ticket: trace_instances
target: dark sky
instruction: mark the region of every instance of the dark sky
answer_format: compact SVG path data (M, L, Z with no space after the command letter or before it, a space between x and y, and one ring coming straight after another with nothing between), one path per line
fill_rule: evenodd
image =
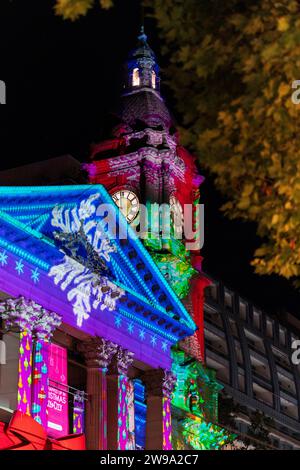
M106 12L97 7L86 17L74 23L65 21L55 16L52 9L55 0L0 0L0 79L7 82L7 105L0 108L0 168L3 169L68 153L81 160L87 159L90 143L100 141L108 110L114 107L121 89L122 64L128 52L135 44L135 39L140 25L141 11L138 0L115 0L116 7ZM271 312L276 313L286 309L297 314L300 303L300 296L287 281L274 277L260 277L254 274L249 264L253 251L258 244L254 225L228 221L217 211L222 200L213 187L212 180L208 176L202 187L202 201L205 205L205 245L202 253L205 259L203 268L213 276L219 278L230 287L237 289L242 295ZM160 44L154 22L148 18L145 22L150 44L159 57ZM170 108L174 113L172 97L166 88L162 88ZM164 66L164 60L160 57L160 63Z

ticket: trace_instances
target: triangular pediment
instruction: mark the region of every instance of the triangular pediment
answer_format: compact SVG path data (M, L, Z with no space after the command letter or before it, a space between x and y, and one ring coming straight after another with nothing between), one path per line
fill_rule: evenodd
M89 256L75 245L70 252L63 251L59 235L66 235L69 240L82 229L89 242L99 259L108 269L108 280L124 291L133 303L138 302L148 308L148 315L159 315L162 324L168 318L171 323L172 331L180 331L180 336L192 334L195 329L194 323L185 308L162 275L147 251L128 225L125 219L113 203L103 186L98 185L31 187L0 187L0 220L12 228L10 242L18 244L28 251L34 251L34 256L41 260L42 265L49 266L49 274L53 276L57 284L74 281L75 272L78 267L77 275L82 278L88 275L89 265L79 268L80 260ZM105 215L98 209L105 204L114 206L116 215L115 232L106 222ZM123 233L123 240L118 236Z

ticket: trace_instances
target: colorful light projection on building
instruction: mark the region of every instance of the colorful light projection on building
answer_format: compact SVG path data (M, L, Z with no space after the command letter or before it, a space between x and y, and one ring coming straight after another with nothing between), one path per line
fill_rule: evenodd
M132 380L129 380L128 383L127 395L128 407L128 418L127 422L128 428L128 441L127 450L135 450L136 446L135 441L135 403L134 388L134 384Z
M82 392L77 392L79 393L75 393L73 403L73 434L79 434L84 433L84 424L85 414L84 397L84 393Z
M200 450L218 449L227 443L232 441L235 436L230 435L227 431L215 424L218 419L218 394L222 387L216 382L214 371L207 369L200 363L194 359L190 358L182 350L172 351L173 362L172 371L177 379L176 387L171 404L181 412L185 412L185 418L178 426L181 428L179 433L177 429L177 436L183 435L183 441L179 442L181 448Z
M48 390L48 395L47 412L48 416L47 431L49 436L57 438L69 434L68 402L67 373L67 351L64 347L51 343L49 347L48 381L49 385Z
M135 418L135 435L136 449L142 450L145 449L146 439L146 426L147 406L145 402L145 387L140 380L136 379L134 382L134 396Z
M214 424L205 422L202 418L193 415L189 415L182 423L182 433L185 441L188 447L197 450L217 450L221 448L225 445L234 440L235 436L228 434L226 430Z
M25 414L30 415L31 411L31 394L32 372L32 335L29 329L20 332L19 360L18 379L18 388L17 403L18 401L17 409Z
M184 298L189 293L190 287L190 278L198 272L192 267L190 254L186 249L184 243L170 234L170 238L166 239L159 238L156 233L153 234L149 233L147 239L143 240L145 245L149 250L154 261L179 298ZM163 249L164 253L160 253Z
M172 404L178 408L203 418L208 421L217 421L218 417L218 394L222 387L217 382L215 378L215 372L206 368L198 361L188 356L185 352L178 349L172 352L173 363L172 364L172 371L177 379L175 391L173 395Z
M128 398L129 382L127 376L123 375L118 375L118 391L119 389L118 396L118 450L127 450L129 445L128 422Z
M162 401L163 415L163 450L172 450L172 438L171 440L172 434L171 413L171 401L169 397L163 397Z
M41 339L35 342L34 364L33 377L33 394L32 413L32 417L41 425L46 428L47 426L47 402L46 402L48 394L48 365L49 344L48 340Z

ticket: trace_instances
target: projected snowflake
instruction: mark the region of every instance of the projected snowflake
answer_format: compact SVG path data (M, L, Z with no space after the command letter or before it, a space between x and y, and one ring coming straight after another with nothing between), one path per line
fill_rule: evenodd
M74 316L76 316L77 326L81 327L84 320L87 320L92 309L108 310L112 311L116 309L116 301L126 293L109 279L110 271L108 265L111 253L116 251L116 247L112 244L95 219L90 218L96 213L95 201L100 196L96 194L81 202L80 206L70 209L60 206L55 207L52 212L51 225L59 230L54 233L58 246L65 254L62 262L52 267L49 272L49 276L53 278L55 285L59 285L62 291L66 291L68 300L72 303Z

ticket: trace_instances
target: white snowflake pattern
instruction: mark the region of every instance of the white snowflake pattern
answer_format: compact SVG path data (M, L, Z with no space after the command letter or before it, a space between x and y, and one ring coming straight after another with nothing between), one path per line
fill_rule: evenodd
M8 255L7 255L5 250L1 252L0 255L0 262L2 266L4 266L8 264L7 258L8 260Z
M31 278L35 284L39 282L40 278L40 274L37 268L31 270Z
M116 303L119 298L125 294L124 290L115 285L106 275L101 276L97 275L83 264L75 259L77 254L77 247L75 243L71 250L73 257L65 255L61 263L51 268L48 275L53 278L55 285L60 285L61 291L66 291L68 300L72 302L73 312L76 317L77 325L81 327L84 320L88 319L92 309L96 309L114 311L116 308ZM115 252L115 246L111 244L110 240L101 232L96 220L90 218L97 212L94 203L99 197L99 193L91 196L86 200L82 201L79 208L66 209L63 205L55 207L52 213L52 226L59 229L65 234L78 232L82 226L89 242L99 257L107 262L110 262L110 253Z
M24 265L22 260L18 260L20 261L16 261L15 269L18 273L20 275L24 273Z

